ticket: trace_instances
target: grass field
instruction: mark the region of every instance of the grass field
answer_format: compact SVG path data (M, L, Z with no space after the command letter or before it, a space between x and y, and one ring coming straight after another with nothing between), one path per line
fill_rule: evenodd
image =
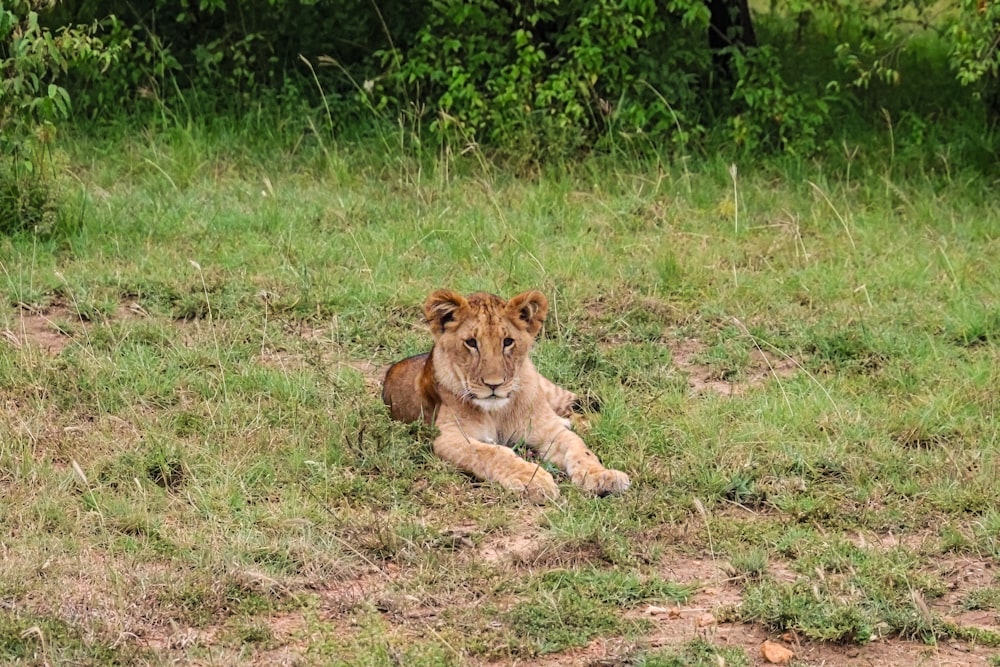
M179 129L124 138L67 138L55 158L66 207L57 234L0 238L0 661L34 664L753 665L766 638L795 651L795 664L1000 664L1000 216L995 183L946 159L906 170L860 153L840 164L658 164L608 158L515 174L472 156L413 159L392 146L353 147ZM548 294L553 309L534 358L539 369L564 387L599 398L601 412L584 415L577 428L603 461L630 474L634 486L620 497L593 499L561 481L562 499L541 507L460 474L432 456L430 430L392 423L377 396L378 369L429 346L419 306L438 287L509 295L534 287Z

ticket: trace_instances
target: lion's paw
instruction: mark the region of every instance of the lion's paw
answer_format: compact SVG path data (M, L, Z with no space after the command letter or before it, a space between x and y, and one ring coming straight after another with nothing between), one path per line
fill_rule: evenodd
M621 471L610 469L605 469L598 471L591 471L581 480L580 485L588 492L601 496L620 493L628 489L631 483L628 475Z
M543 504L548 500L553 500L559 497L560 493L557 485L551 474L540 467L532 465L524 470L514 474L503 481L503 485L511 491L524 493L529 501L536 504Z

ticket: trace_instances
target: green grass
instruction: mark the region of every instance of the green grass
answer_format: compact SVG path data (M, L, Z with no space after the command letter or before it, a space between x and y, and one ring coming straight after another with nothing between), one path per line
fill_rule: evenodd
M68 137L59 157L67 199L59 234L0 238L0 458L0 661L167 664L175 660L233 664L295 657L307 664L455 664L532 659L603 641L621 642L620 659L655 665L749 664L755 648L723 647L692 632L673 648L645 645L657 622L643 615L645 606L682 606L720 586L736 588L744 602L722 616L809 641L865 642L883 637L993 641L948 620L963 609L997 609L997 583L965 584L950 565L960 561L995 569L1000 551L997 412L1000 381L1000 218L988 177L958 168L900 179L874 158L845 172L827 164L740 164L735 187L726 164L634 164L597 157L520 178L477 158L411 157L383 148L298 144L281 128L262 138L194 127L115 138ZM629 472L634 486L620 498L590 499L563 482L564 498L539 510L491 485L474 482L433 457L429 429L391 423L362 364L382 365L429 347L419 304L438 286L501 293L541 288L554 304L535 361L555 381L600 400L580 431L605 463ZM690 375L737 388L731 395L691 391Z
M737 667L748 667L754 663L739 649L715 645L703 639L695 639L674 648L653 651L641 656L635 664L645 667L716 667L721 664Z

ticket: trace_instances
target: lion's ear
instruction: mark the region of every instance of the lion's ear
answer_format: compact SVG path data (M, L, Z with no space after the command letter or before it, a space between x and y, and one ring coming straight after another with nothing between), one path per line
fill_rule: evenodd
M432 328L432 333L436 336L444 332L448 324L454 320L458 311L466 307L468 303L462 295L450 290L437 290L430 295L425 302L424 307L425 318Z
M507 305L508 315L513 319L523 322L529 334L533 336L537 335L540 330L548 312L548 302L545 296L540 292L534 290L522 293L510 299Z

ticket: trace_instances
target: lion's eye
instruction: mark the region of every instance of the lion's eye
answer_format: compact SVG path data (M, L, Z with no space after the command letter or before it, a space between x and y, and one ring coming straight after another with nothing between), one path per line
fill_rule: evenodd
M505 349L510 347L514 345L514 340L508 337L503 340L503 346Z
M465 341L465 345L470 349L477 349L478 346L477 341L475 338L470 338Z

